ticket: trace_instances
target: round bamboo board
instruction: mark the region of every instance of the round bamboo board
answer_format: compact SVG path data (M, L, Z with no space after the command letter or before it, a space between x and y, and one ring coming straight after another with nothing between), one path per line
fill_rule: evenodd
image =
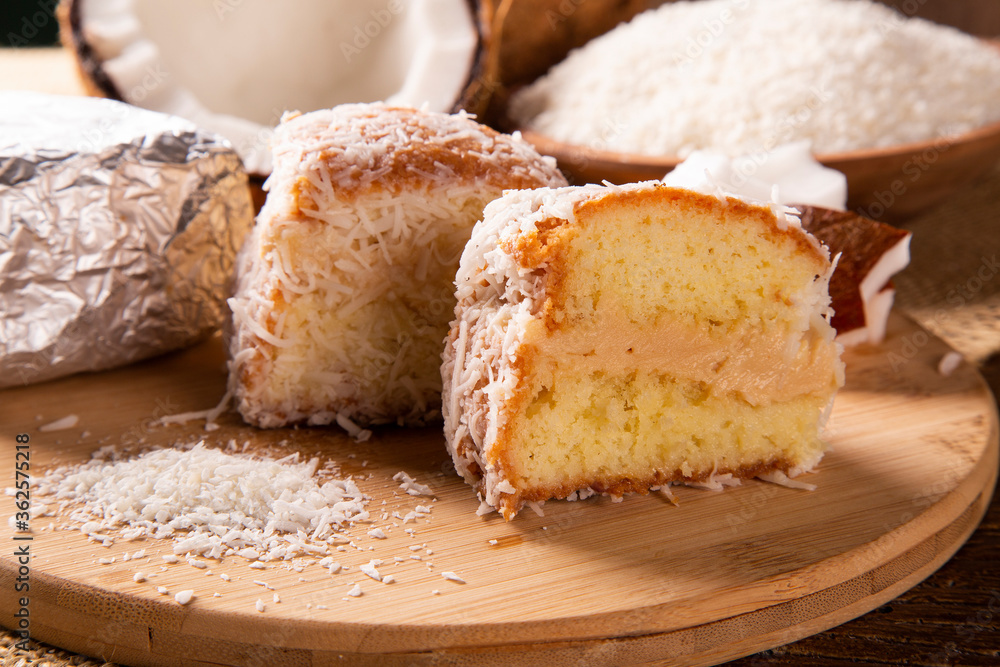
M526 510L508 524L495 514L479 518L475 494L451 470L440 429L379 429L370 441L358 444L333 427L258 431L225 414L218 430L206 432L202 421L164 427L158 417L215 406L225 389L224 359L220 340L132 367L0 392L0 434L8 486L15 486L15 434L28 433L33 478L58 464L85 461L98 446L164 446L204 438L208 444L247 443L249 451L297 452L335 461L370 496L375 525L386 527L387 539L368 538L369 524L352 529L355 545L333 555L348 568L334 575L314 564L296 571L283 561L254 570L239 556L211 562L209 571L161 561L173 549L169 540L118 541L106 548L76 530L61 530L62 517L35 517L30 540L18 540L5 521L0 529L0 608L4 626L17 627L16 613L27 598L32 638L128 665L527 664L713 664L796 640L859 616L910 588L946 562L974 530L989 503L997 473L997 405L975 368L965 363L946 377L936 367L949 348L909 320L894 316L886 344L847 351L847 385L837 398L827 437L833 447L809 481L819 487L812 493L753 481L723 492L677 487L678 507L657 495L547 503L542 517ZM404 494L391 477L401 469L434 490L434 500ZM18 592L19 565L14 551L28 545L30 591ZM381 573L394 575L395 583L379 584L358 570L372 559L382 559ZM76 427L42 432L38 426L71 414L80 416ZM404 515L419 503L433 507L427 517L405 524L390 514ZM172 593L193 588L196 598L185 607L174 601ZM3 497L3 516L14 514L14 498ZM145 558L123 561L123 555L145 548ZM345 596L356 581L364 588L362 597ZM137 570L156 575L141 583L132 581ZM466 584L445 580L444 570L457 573Z

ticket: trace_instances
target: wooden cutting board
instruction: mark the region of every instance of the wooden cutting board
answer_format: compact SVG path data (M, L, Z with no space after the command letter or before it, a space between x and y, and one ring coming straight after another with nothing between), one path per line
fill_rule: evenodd
M283 562L252 570L244 559L232 556L206 570L161 561L173 545L165 539L115 543L105 548L74 529L59 530L60 517L35 517L31 541L16 541L6 521L0 522L0 619L11 627L21 597L28 596L31 636L72 650L131 665L534 664L712 664L796 640L859 616L915 585L944 563L975 529L988 504L997 475L998 423L994 399L975 369L965 362L947 378L936 369L947 347L908 320L894 316L886 344L847 352L848 382L836 402L828 434L833 448L809 480L819 488L811 493L754 481L724 492L677 488L678 507L659 495L547 503L542 517L525 510L512 522L476 515L478 500L450 469L440 429L379 429L369 443L357 444L335 429L254 430L228 414L217 431L205 432L203 422L159 426L159 416L214 406L225 384L222 346L218 337L189 350L128 368L0 392L0 442L3 446L5 486L14 486L15 433L30 434L30 473L36 477L57 464L81 462L101 445L166 445L203 438L210 444L249 442L249 451L296 451L333 460L370 496L376 525L386 527L387 540L368 538L369 524L351 530L356 546L333 554L349 569L334 575L314 564L296 571ZM407 496L391 478L402 469L433 489L437 500ZM17 593L15 547L30 545L30 593ZM420 503L433 506L428 518L404 524L379 520L379 511L407 513ZM357 569L375 557L396 583L376 583ZM80 420L72 429L44 432L38 426L72 414ZM185 607L174 601L172 593L193 588L196 598ZM14 514L13 498L3 497L3 517ZM142 584L132 581L136 570L155 575ZM362 597L345 597L355 582L362 583ZM456 572L465 584L445 580L442 571ZM142 547L146 557L122 561Z

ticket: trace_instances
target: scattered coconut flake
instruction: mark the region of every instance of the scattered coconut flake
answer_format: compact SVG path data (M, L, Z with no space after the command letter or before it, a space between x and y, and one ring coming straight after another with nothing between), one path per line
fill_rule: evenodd
M942 376L947 377L951 375L961 364L964 359L961 353L954 351L948 351L941 359L938 365L938 371Z
M252 569L256 569L260 570L262 569L266 569L267 565L263 562L259 561L256 561L249 564L248 567Z
M409 475L405 471L400 471L393 476L394 481L400 482L400 488L404 490L407 494L415 496L434 496L433 490L428 486L417 482Z
M167 588L162 586L158 586L156 589L159 594L163 595L167 595L169 592Z
M228 408L233 396L232 390L227 390L218 404L214 407L206 410L183 413L161 417L158 421L161 425L182 424L195 420L201 419L205 419L205 431L216 431L220 426L214 421Z
M133 561L134 560L143 558L146 556L145 549L141 549L139 550L134 552L131 557Z
M377 581L382 581L382 575L377 571L377 566L382 564L382 561L375 559L366 564L359 566L360 571L369 577Z
M673 493L671 489L671 483L667 483L657 487L652 487L651 490L655 491L659 491L669 502L675 506L679 506L679 502Z
M213 598L217 598L222 597L222 594L218 592L214 592L213 594Z
M800 481L789 478L785 473L779 470L775 470L757 476L758 479L789 488L811 491L815 491L817 486L813 484Z
M219 575L220 579L227 582L231 581L231 579L229 575L225 573L223 573Z
M492 546L496 546L498 544L498 540L496 539L491 539L487 542Z
M338 413L335 418L336 423L358 442L365 442L371 438L372 432L367 429L363 429L354 422L343 413Z
M163 561L168 563L173 564L179 563L179 559L176 555L170 554L162 555L161 558Z
M262 599L258 598L256 601L255 606L256 611L260 613L264 613L266 606Z
M395 582L395 580L394 576L390 574L391 575L385 575L382 580L383 585L384 584L390 584Z
M535 501L528 501L526 504L534 513L540 517L544 517L544 512L542 508L542 503Z
M378 539L387 539L387 536L382 528L377 527L367 532L368 536Z
M100 564L105 565L109 565L115 563L116 558L112 557L113 558L99 558L97 562Z
M70 414L62 418L46 424L39 426L38 430L42 432L51 432L69 429L75 427L79 421L78 415L74 414Z
M208 566L208 562L202 561L195 559L189 559L187 562L190 566L199 569L206 569Z
M134 583L142 583L147 580L146 575L140 571L139 571L134 574L133 579Z
M353 587L347 594L348 596L353 597L360 597L363 593L360 583L355 583Z
M194 597L194 591L191 589L187 589L179 592L174 596L175 601L181 605L185 605L189 604Z
M266 582L258 580L254 580L253 583L256 585L258 585L270 590L273 590L271 586Z
M440 590L436 589L434 589L431 591L432 595L440 595Z
M455 582L455 583L464 584L467 582L454 572L450 571L444 571L440 573L444 579Z
M273 593L273 594L272 598L274 603L280 603L281 601L279 596L277 593Z
M81 525L85 534L109 546L115 542L110 536L96 533L115 530L129 531L129 538L172 539L175 555L163 559L172 563L177 553L216 559L236 553L251 560L289 560L306 554L327 552L332 532L368 519L367 499L352 480L316 481L319 460L300 461L298 453L276 460L210 448L203 442L157 449L127 459L110 448L95 453L89 462L53 469L38 480L37 492L40 499L49 497L72 509L71 520Z
M712 473L708 479L704 481L686 481L682 483L690 487L714 491L721 491L728 487L733 487L740 486L742 482L740 478L735 477L730 473L718 474Z

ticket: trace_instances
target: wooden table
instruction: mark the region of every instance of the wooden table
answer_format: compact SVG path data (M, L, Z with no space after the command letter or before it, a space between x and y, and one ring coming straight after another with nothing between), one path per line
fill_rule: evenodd
M983 523L955 557L925 581L879 609L846 624L795 643L736 661L732 665L836 665L852 662L876 664L945 665L1000 665L1000 524L1000 498L995 497ZM987 281L959 306L947 298L967 283L979 267L979 258L989 259L992 253L1000 254L1000 232L997 221L1000 210L1000 169L986 181L971 187L940 209L914 221L914 264L899 280L899 305L980 365L995 394L1000 393L1000 325L1000 280ZM71 66L62 52L0 52L0 88L27 87L55 92L77 92ZM98 665L103 663L43 646L26 656L11 647L12 636L5 632L0 637L0 654L4 664L15 665L22 656L33 664L70 665ZM952 254L941 264L941 247ZM928 295L928 280L940 287Z

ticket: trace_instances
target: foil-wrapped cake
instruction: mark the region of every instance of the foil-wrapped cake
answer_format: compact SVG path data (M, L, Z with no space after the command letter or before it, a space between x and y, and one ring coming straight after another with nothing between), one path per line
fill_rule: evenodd
M246 173L235 151L226 141L183 120L106 99L56 96L14 91L0 94L0 387L23 385L79 372L107 369L187 346L219 328L227 314L225 300L230 291L236 253L254 220Z

